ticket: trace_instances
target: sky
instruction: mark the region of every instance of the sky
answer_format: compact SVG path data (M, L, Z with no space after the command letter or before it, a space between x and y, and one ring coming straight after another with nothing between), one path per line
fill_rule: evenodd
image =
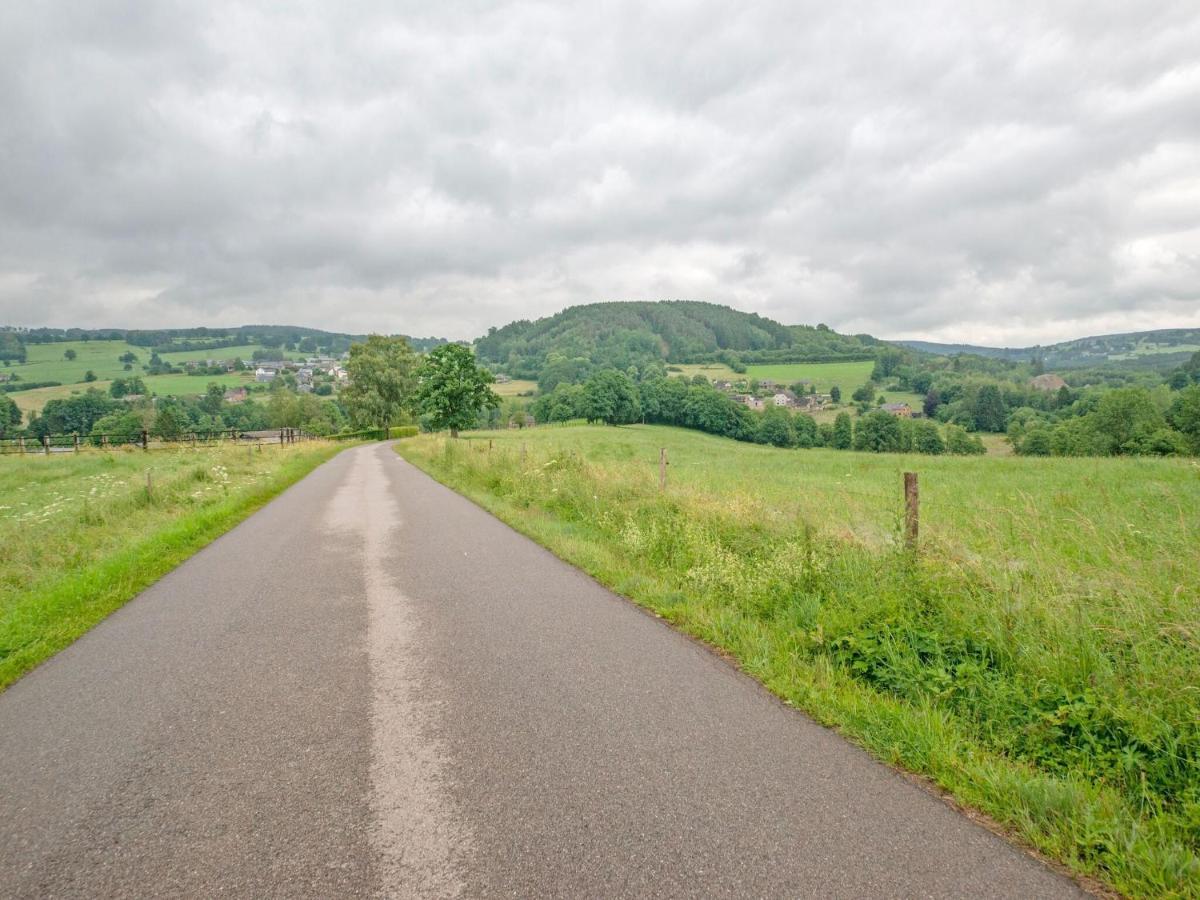
M1200 325L1200 3L1188 2L755 2L312 2L264 3L45 0L0 7L0 324L141 328L270 323L469 339L517 318L537 318L581 302L688 298L726 304L777 319L875 335L1016 346L1129 330Z

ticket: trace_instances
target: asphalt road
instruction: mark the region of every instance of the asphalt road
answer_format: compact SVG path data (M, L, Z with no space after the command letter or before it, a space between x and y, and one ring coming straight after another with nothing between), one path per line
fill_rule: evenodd
M0 895L7 897L351 897L1068 897L1080 892L1069 882L774 698L719 658L608 591L401 460L385 445L348 450L227 534L0 696Z

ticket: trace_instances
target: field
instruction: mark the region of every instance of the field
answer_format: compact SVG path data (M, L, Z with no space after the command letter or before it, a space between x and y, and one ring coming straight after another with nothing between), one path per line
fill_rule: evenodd
M226 374L218 376L162 375L152 376L140 375L148 390L160 396L188 396L202 394L211 381L227 386L248 385L254 383L250 374ZM8 394L27 417L30 411L40 411L49 400L69 397L92 388L107 392L112 380L100 380L92 383L75 383L15 392ZM125 373L121 375L139 375L139 372Z
M514 397L537 392L537 382L526 380L513 380L506 383L493 385L493 389L499 397Z
M0 461L0 647L0 690L48 656L67 646L112 611L340 449L340 445L316 442L251 451L230 446L145 452L135 450L3 457ZM152 472L153 491L147 496L146 471Z
M838 729L884 760L922 774L1040 850L1131 895L1195 896L1200 889L1200 566L1200 472L1192 461L1123 459L932 458L771 449L663 427L553 427L481 434L455 443L432 435L403 443L398 452L625 595L722 650L781 697ZM900 543L902 470L921 474L921 552L914 557ZM669 487L664 497L657 488L659 446L669 449Z
M91 371L102 381L132 375L144 375L143 366L147 364L151 354L149 348L135 346L122 341L77 341L26 345L27 361L2 368L0 372L19 375L26 382L58 381L65 385L83 382L86 372ZM249 364L252 352L262 349L259 345L244 345L213 350L166 352L160 354L164 361L178 366L188 360L231 359L240 356ZM119 357L130 351L138 358L131 371L126 371ZM303 354L271 351L279 358L303 357ZM74 350L77 358L69 361L63 357L67 350Z

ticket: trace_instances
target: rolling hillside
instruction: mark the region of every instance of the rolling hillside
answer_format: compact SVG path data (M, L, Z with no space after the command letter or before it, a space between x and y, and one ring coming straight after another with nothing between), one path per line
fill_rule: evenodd
M845 336L822 326L786 326L756 314L741 312L722 305L688 301L610 302L571 307L555 315L534 321L521 320L489 332L475 343L481 361L516 378L539 378L550 357L575 362L580 366L640 367L665 361L684 363L711 361L751 363L869 359L879 342L868 336Z
M1115 363L1127 368L1167 368L1185 361L1200 348L1200 328L1190 329L1174 329L1085 337L1051 345L1016 348L1000 348L972 345L900 340L892 343L919 351L942 356L965 354L1019 361L1027 361L1040 356L1046 366L1059 368L1099 366Z

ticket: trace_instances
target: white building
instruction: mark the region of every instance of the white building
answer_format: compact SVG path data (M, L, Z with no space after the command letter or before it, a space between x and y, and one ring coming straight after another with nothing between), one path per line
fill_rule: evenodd
M268 383L274 380L277 374L276 369L260 367L255 370L255 381L258 383Z

